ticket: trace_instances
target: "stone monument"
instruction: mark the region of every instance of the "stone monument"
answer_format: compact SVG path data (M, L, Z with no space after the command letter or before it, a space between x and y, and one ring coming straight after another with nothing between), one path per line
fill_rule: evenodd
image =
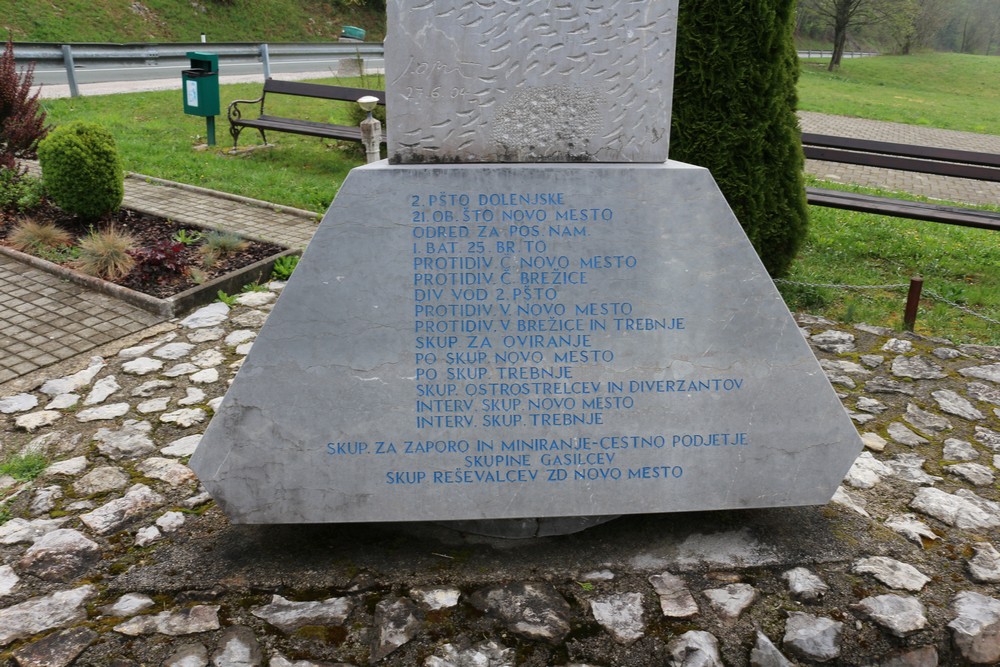
M190 464L232 521L240 523L521 520L526 527L553 520L556 531L587 525L589 517L640 513L825 504L862 448L857 433L708 170L667 160L676 0L593 0L577 3L458 0L388 0L390 33L386 41L389 160L355 169L344 183L206 432Z

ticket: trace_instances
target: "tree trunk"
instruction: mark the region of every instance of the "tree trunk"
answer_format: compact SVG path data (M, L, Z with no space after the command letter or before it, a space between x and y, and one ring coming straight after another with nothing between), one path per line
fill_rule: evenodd
M847 37L846 26L842 27L838 26L835 29L833 53L828 67L828 71L833 71L839 67L845 50Z

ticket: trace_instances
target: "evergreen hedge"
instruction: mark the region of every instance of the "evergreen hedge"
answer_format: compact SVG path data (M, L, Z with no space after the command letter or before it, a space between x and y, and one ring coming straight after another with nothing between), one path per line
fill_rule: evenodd
M680 0L670 158L709 168L772 277L785 274L807 232L808 215L804 192L803 159L796 111L796 87L799 65L793 38L795 0Z

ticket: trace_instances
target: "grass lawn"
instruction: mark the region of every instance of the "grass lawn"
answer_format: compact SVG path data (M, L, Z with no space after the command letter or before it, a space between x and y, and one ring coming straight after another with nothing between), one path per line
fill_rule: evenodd
M924 293L917 319L916 332L960 342L1000 345L1000 325L969 314L946 303L942 299L961 305L994 320L1000 320L1000 236L998 232L810 206L810 231L787 280L806 283L859 286L880 285L901 285L894 289L857 289L809 287L779 282L779 288L790 310L815 314L845 323L862 322L901 330L908 283L911 277L918 275L924 278ZM879 193L870 189L846 188L861 191Z
M250 83L221 86L222 115L216 118L217 147L198 152L192 147L205 142L206 124L205 118L183 114L181 90L43 100L50 123L58 124L77 119L99 123L112 131L127 170L318 212L325 212L350 169L363 163L363 152L358 144L334 142L282 133L271 133L268 139L275 147L237 155L227 153L233 147L224 110L232 100L259 98L262 85ZM349 124L348 104L285 96L272 96L267 99L267 113L341 124ZM247 128L240 136L240 148L261 144L260 134ZM330 79L318 82L360 85L356 80ZM252 104L246 111L250 114L257 113Z
M917 332L964 342L1000 344L1000 325L977 318L928 295L928 291L969 308L993 320L1000 320L1000 233L819 207L810 207L810 234L787 278L802 282L859 285L905 284L913 274L925 277L925 294L917 320ZM1000 90L994 85L1000 76L1000 59L958 54L930 53L907 56L885 56L844 60L838 72L826 72L827 60L803 61L799 88L800 108L804 110L965 131L1000 135ZM846 322L862 322L901 329L906 290L849 290L783 285L779 286L790 308ZM906 198L905 194L848 188ZM823 187L844 188L836 184L816 182Z
M205 119L183 115L180 90L43 101L52 123L75 119L95 121L107 126L117 139L127 170L320 212L325 211L350 169L364 161L359 146L285 134L271 134L275 147L235 156L226 153L232 144L224 114L217 119L217 148L198 152L192 147L204 141ZM905 284L915 273L925 277L925 289L998 321L1000 314L1000 233L812 207L810 234L788 278L800 282L858 285ZM829 74L821 62L804 64L800 90L803 109L965 130L1000 134L1000 91L985 84L1000 79L1000 59L948 54L845 60L840 72ZM906 290L851 290L780 285L790 308L848 322L860 322L900 328ZM975 318L929 296L922 303L916 331L958 341L1000 344L1000 326ZM347 104L276 96L268 100L268 113L348 124ZM257 98L261 84L222 85L222 111L232 100ZM258 133L247 129L240 138L240 147L261 143ZM319 82L361 86L361 81L330 78Z
M1000 58L948 53L929 53L904 56L883 56L843 60L839 70L830 73L826 70L828 59L803 60L799 86L799 108L803 110L973 132L1000 135Z

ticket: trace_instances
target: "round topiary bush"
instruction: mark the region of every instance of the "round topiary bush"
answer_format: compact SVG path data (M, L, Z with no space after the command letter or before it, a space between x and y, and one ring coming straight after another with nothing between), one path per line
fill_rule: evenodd
M120 158L112 134L97 124L81 122L72 122L54 129L38 146L38 156L48 196L63 210L88 218L97 218L119 209L124 195L124 174Z

